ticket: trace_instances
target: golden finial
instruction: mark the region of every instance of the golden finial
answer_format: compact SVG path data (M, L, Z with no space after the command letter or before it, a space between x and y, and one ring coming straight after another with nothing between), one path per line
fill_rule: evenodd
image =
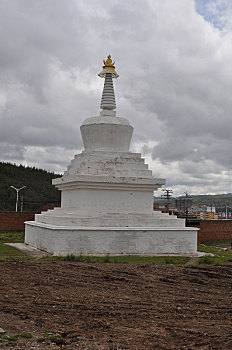
M106 61L104 59L103 62L104 63L103 70L97 75L100 77L105 78L106 74L108 73L112 74L112 78L118 78L119 76L115 70L115 65L114 67L115 62L112 62L111 55L108 55L108 57Z
M114 66L115 62L112 63L111 55L108 55L108 57L106 61L104 60L103 59L104 67L102 68L107 67L112 67L116 68Z

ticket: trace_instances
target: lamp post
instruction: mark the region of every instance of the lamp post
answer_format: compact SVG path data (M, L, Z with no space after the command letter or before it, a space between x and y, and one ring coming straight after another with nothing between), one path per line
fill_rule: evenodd
M18 209L18 201L19 195L18 195L20 190L21 190L27 186L24 186L20 188L16 188L13 186L9 186L12 188L15 190L16 190L17 193L16 198L16 210L15 210L17 213Z

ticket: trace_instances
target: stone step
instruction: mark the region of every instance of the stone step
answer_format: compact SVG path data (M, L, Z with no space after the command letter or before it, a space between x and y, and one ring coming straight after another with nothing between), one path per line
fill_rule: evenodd
M135 212L131 213L132 212L124 213L126 212L105 211L101 212L95 211L83 211L70 208L66 208L56 207L54 209L50 209L46 211L41 212L41 214L54 215L61 216L78 217L82 217L86 218L88 217L97 218L100 216L105 218L114 216L118 218L122 218L135 217L139 219L141 216L148 219L152 217L153 218L163 217L178 218L175 216L170 215L167 213L163 213L160 211L153 211L150 213ZM36 215L40 215L40 214L36 214Z
M150 170L143 170L127 169L123 169L117 168L119 169L113 168L102 168L87 167L89 168L70 169L68 172L69 175L87 175L106 176L125 177L152 178L152 171Z
M113 159L125 161L134 161L138 162L139 161L144 162L144 158L141 158L141 153L125 152L116 152L96 151L92 151L90 152L84 151L80 154L75 155L73 160L77 161L79 159L91 159L96 160L96 159L100 160L104 159L105 160L113 160Z
M100 158L90 157L84 157L75 159L73 159L67 169L79 167L83 164L107 164L109 163L114 165L115 166L121 166L130 167L134 166L140 168L140 167L144 168L144 166L147 170L148 166L145 162L144 164L144 159L140 158L141 159L135 158L122 158L112 157L114 158L107 157L109 158L104 157Z
M141 216L137 217L129 216L131 217L122 217L113 215L106 217L85 217L65 216L61 216L41 214L36 216L36 221L38 222L61 226L79 226L102 227L184 227L185 223L185 220L178 219L175 217L151 217L149 218Z

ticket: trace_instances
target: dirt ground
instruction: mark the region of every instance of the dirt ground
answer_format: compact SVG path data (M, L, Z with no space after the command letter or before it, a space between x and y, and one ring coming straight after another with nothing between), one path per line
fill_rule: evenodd
M232 349L231 319L232 315L232 268L228 266L166 266L86 263L58 261L27 261L23 262L0 262L0 326L7 332L5 336L1 338L0 348L6 349L94 349L106 350L177 349ZM17 340L8 337L26 332L32 335L30 339L19 335Z

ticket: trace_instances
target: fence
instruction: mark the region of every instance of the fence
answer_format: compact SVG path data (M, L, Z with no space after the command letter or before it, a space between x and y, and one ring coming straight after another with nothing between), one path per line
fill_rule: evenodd
M24 222L27 221L33 221L35 216L35 214L33 213L25 213L7 212L4 212L0 213L0 232L15 231L24 231L25 227Z
M227 240L231 240L232 242L232 220L214 220L210 221L206 220L208 221L201 221L200 224L200 229L198 232L198 243L210 241Z

